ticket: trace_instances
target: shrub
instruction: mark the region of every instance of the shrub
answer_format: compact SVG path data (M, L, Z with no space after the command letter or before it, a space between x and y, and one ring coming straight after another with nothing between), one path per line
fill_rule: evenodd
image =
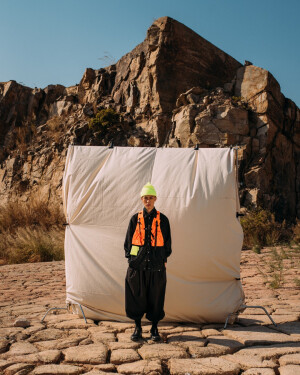
M298 268L299 264L299 254L295 253L293 247L289 248L280 247L274 247L263 253L260 261L263 265L263 268L258 267L258 269L264 278L267 286L273 289L277 289L284 286L285 281L284 278L284 274L295 268ZM296 279L294 279L295 284L297 285Z
M0 263L13 263L34 262L60 260L64 258L64 230L62 225L65 220L62 210L59 204L52 203L50 204L37 198L31 197L26 203L14 202L10 202L0 208Z
M116 124L120 121L120 115L117 113L111 108L105 108L107 109L102 109L97 113L95 118L91 119L89 123L89 128L90 128L95 131L99 131L106 132L107 129Z
M259 245L255 245L252 247L252 251L256 253L256 254L260 254L261 252L261 247Z
M27 129L23 126L19 127L16 127L14 130L15 137L16 147L19 151L21 155L24 155L27 151L28 147L27 140Z
M241 224L243 228L244 234L244 242L243 247L247 248L269 246L275 245L281 243L288 242L291 236L291 230L287 228L285 221L281 223L276 222L274 214L264 209L259 208L252 211L245 216L241 220Z
M300 220L297 220L297 222L293 229L293 241L298 244L300 244Z
M62 225L65 220L62 209L58 203L49 203L40 199L31 196L27 202L23 203L17 202L10 202L0 208L0 233L5 232L9 232L14 233L19 227L32 226L40 226L46 230L50 229L54 225Z
M64 260L64 231L60 228L57 227L47 231L41 228L27 227L23 228L19 227L14 234L4 233L0 234L0 257L7 263L43 262L47 261L60 260Z
M64 133L65 129L65 125L61 118L58 116L54 116L47 121L46 126L47 124L48 133L47 133L49 137L51 137L55 142L59 142L61 135Z

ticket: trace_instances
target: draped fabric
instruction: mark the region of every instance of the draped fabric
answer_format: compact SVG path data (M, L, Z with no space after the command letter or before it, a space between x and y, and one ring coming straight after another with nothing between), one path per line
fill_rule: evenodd
M111 148L99 146L69 146L63 179L63 205L67 223L65 235L66 297L68 303L74 306L74 310L80 313L78 306L80 303L86 316L92 319L126 321L124 295L124 282L128 264L124 256L124 241L127 228L131 216L143 208L140 198L140 191L145 183L152 182L157 192L157 199L155 207L169 218L172 237L172 253L167 264L167 284L165 305L166 321L191 322L224 322L228 314L238 310L244 301L244 296L240 280L240 256L243 238L243 232L235 213L239 211L239 204L234 163L234 150L218 148L189 149L165 148L117 147Z

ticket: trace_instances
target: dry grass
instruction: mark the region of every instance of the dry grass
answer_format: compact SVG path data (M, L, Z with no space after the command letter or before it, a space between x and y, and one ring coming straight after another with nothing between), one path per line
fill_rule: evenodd
M50 204L35 198L33 198L25 203L15 202L11 202L6 205L1 207L0 212L0 260L1 264L12 263L36 262L43 261L60 260L64 258L64 227L63 229L64 216L61 208L59 204Z
M285 282L285 277L290 269L298 268L300 264L300 220L294 226L290 225L288 226L285 221L281 223L276 222L272 213L262 209L256 209L240 220L244 233L244 241L243 248L247 248L260 255L263 267L256 266L265 279L265 284L272 289L276 289L284 286ZM294 287L299 287L300 281L297 279L294 280ZM264 246L272 247L270 251L261 251Z
M35 228L31 227L26 227L22 228L20 227L12 234L4 233L0 234L0 256L4 262L10 264L14 263L37 262L60 260L64 259L64 232L59 227L46 231L39 227Z
M16 127L14 131L16 139L16 147L19 151L21 155L24 155L27 151L28 147L27 140L27 129L24 127Z
M254 249L255 252L259 253L260 249L264 246L274 246L280 244L284 244L288 243L292 240L293 234L293 228L287 225L285 221L281 223L276 222L274 214L266 210L260 209L256 209L249 213L241 219L241 224L243 228L244 234L244 239L243 248Z
M296 225L294 226L293 231L293 242L299 244L300 244L300 220L297 219Z
M32 197L26 202L10 202L0 208L0 233L5 232L13 233L16 229L20 227L39 226L48 231L52 226L64 224L65 219L61 208L58 203L49 205L48 203L37 198Z
M48 120L46 124L47 124L48 134L55 142L59 142L61 135L64 133L65 129L65 124L64 124L59 116L55 116Z
M260 254L261 259L260 260L262 266L257 266L259 271L265 279L265 284L269 287L273 289L277 289L284 286L286 281L285 278L293 269L299 269L300 261L300 246L296 245L291 245L288 247L274 247ZM297 278L293 280L294 287L298 288L300 286ZM291 279L287 281L291 284Z

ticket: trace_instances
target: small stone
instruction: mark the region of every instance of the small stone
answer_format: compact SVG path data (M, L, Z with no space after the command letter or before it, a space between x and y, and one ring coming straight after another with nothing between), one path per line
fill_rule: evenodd
M295 353L297 354L291 354L283 355L279 360L280 366L291 365L300 365L300 353Z
M93 364L101 364L106 363L106 361L108 350L103 344L99 343L98 344L94 344L69 348L64 351L65 357L65 361L68 362L88 363Z
M281 367L280 366L279 371L280 375L299 375L300 371L300 366L296 365L289 365Z
M159 359L166 360L172 358L188 358L189 356L184 348L182 348L176 345L166 344L154 344L150 345L146 344L141 347L138 351L140 355L141 355L143 359Z
M15 327L21 327L26 328L30 326L30 321L25 318L22 318L20 317L16 319L13 325Z
M39 366L34 369L31 374L34 375L54 375L52 374L61 375L74 375L81 374L84 370L79 367L71 365L57 365L53 364L51 365L45 365Z
M118 367L118 373L128 375L158 375L162 374L162 369L161 364L159 360L141 360L133 363L123 364L119 366Z
M128 363L140 360L141 359L138 353L133 349L119 349L111 351L111 355L110 362L117 365L125 363Z

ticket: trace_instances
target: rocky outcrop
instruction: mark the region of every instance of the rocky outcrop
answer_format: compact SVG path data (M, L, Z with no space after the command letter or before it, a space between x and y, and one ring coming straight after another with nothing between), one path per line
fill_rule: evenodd
M178 95L196 85L206 88L212 88L223 84L234 77L236 70L240 65L237 61L210 43L182 24L168 17L164 17L157 20L148 30L146 39L132 51L120 59L117 64L105 69L96 70L88 69L79 85L80 103L85 104L96 102L109 96L109 104L119 112L128 113L144 131L155 136L156 142L160 145L164 144L165 137L171 125L170 120Z
M67 87L59 85L50 85L43 89L25 87L13 81L0 84L0 203L15 198L26 200L30 194L39 193L48 200L61 199L61 186L67 146L71 143L90 145L107 145L112 141L119 146L156 146L179 147L226 147L238 145L240 192L241 204L248 208L259 205L275 212L278 220L287 219L292 221L300 215L300 169L299 165L300 143L299 109L293 102L282 95L279 84L269 72L247 62L244 66L182 24L168 17L164 17L155 21L149 29L145 40L115 64L99 70L87 69L78 85ZM89 126L89 122L101 108L111 108L121 115L120 122L104 132L92 130Z
M236 145L240 147L238 151L239 165L239 179L241 183L241 204L249 208L258 205L275 212L277 220L290 219L300 217L299 148L300 114L299 109L290 99L286 99L281 93L279 84L269 72L264 69L251 65L238 68L235 78L230 82L214 90L205 90L200 87L194 87L179 96L176 104L177 108L173 111L172 128L167 144L172 147L191 147L198 143L200 147L224 147Z

